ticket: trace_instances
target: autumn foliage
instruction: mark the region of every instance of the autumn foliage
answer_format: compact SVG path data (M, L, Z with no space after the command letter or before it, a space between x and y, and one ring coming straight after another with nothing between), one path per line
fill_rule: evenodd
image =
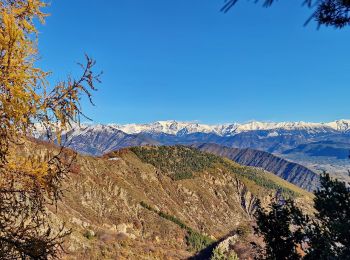
M38 59L38 32L35 26L35 21L39 20L43 24L47 15L42 10L48 5L40 0L0 0L0 151L0 259L43 259L58 256L62 239L68 232L64 227L54 230L51 225L49 215L45 207L46 203L56 203L61 195L61 186L62 180L70 170L75 154L64 148L61 139L62 132L70 127L72 122L79 122L82 115L80 100L83 93L91 100L90 90L95 90L94 84L99 78L93 72L94 61L86 56L86 64L82 65L82 76L77 79L70 78L65 82L59 82L56 86L50 87L47 80L49 73L35 66ZM62 147L55 152L28 156L17 152L31 134L44 129L47 134L48 141L58 143Z

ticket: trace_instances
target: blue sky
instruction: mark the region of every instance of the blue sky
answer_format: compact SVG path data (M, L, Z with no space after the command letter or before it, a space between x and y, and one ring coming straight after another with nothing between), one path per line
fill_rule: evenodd
M248 1L242 0L227 15L219 12L224 0L179 0L175 1L153 0L52 0L51 5L47 10L51 15L44 26L40 26L40 37L39 44L41 59L39 63L44 69L54 72L50 78L51 83L64 79L66 75L77 75L76 62L82 61L85 52L97 60L97 70L103 70L102 83L98 86L99 91L94 94L95 108L84 102L84 111L97 122L137 123L171 119L189 121L196 120L205 123L242 122L252 120L275 121L329 121L342 118L349 118L350 78L349 29L337 30L325 28L317 29L315 24L302 25L312 12L306 8L301 8L301 1L279 1L273 6L267 9Z

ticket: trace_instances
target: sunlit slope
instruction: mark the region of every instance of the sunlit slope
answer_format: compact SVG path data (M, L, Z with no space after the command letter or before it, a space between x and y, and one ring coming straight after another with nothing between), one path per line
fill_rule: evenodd
M204 171L214 172L218 171L230 173L235 177L241 180L246 184L250 184L252 188L252 192L258 191L267 192L275 192L279 189L287 196L291 196L296 197L311 194L304 190L290 183L269 172L259 168L243 166L236 163L230 160L210 153L202 152L194 148L182 146L145 146L143 147L134 147L129 149L133 152L144 162L152 165L174 180L183 179L190 179L199 178Z
M72 233L67 239L65 246L67 259L112 259L117 256L122 259L185 259L196 254L196 252L217 240L240 230L247 230L237 243L247 252L252 250L249 243L252 239L251 230L252 215L258 198L265 204L274 197L278 188L286 196L290 196L302 204L311 204L310 194L282 180L274 175L258 169L238 165L229 160L199 151L195 149L181 146L173 147L138 147L116 151L102 157L78 156L73 171L64 186L64 198L58 205L57 211L52 207L54 217L67 223L67 227L72 228ZM56 149L43 144L27 143L21 153L32 154L34 150L39 154L42 149Z

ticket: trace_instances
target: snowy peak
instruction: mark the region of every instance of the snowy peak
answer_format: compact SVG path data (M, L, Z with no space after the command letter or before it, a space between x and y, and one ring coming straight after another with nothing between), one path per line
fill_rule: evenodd
M276 137L282 131L305 131L310 134L324 133L329 132L345 132L350 131L350 120L343 120L345 119L326 123L292 122L265 122L253 121L245 123L234 123L211 125L194 122L184 122L172 120L166 121L161 121L145 124L127 124L123 125L117 124L82 124L79 126L73 127L71 131L68 131L71 136L86 135L93 132L98 132L108 134L115 134L120 131L126 134L138 134L142 133L151 134L165 134L182 136L184 135L197 133L212 134L223 136L233 136L239 133L262 130L271 132L269 136L275 135ZM45 131L39 128L37 130L39 136Z
M280 153L286 150L295 148L297 145L329 139L349 143L348 137L350 132L350 120L338 120L333 122L323 123L291 122L261 122L255 121L241 124L237 123L210 125L193 122L183 122L171 120L173 121L159 121L147 124L128 124L124 125L114 124L83 124L73 127L64 133L69 142L69 146L79 152L95 155L100 155L111 151L130 146L151 145L168 145L202 143L215 143L231 147L252 148L265 151ZM44 139L47 137L39 129L37 137Z
M350 128L350 120L340 119L342 120L333 121L335 122L326 123L326 125L334 129L335 130L344 132L349 130Z
M340 131L344 132L350 130L350 120L338 120L333 122L325 123L294 122L262 122L254 121L242 124L236 123L223 124L213 125L201 124L194 122L182 122L171 120L168 121L159 121L147 124L143 124L109 125L116 129L117 129L129 134L148 133L161 133L175 135L181 135L195 133L199 133L216 134L222 136L229 136L244 132L260 130L285 130L289 131L298 130L304 130L310 132Z
M215 126L201 124L189 122L180 122L172 120L170 121L158 121L153 123L147 124L135 124L117 125L113 125L118 129L126 133L132 134L143 133L143 132L148 133L162 133L176 135L181 132L183 134L187 134L199 132L208 133L212 133L216 132L215 130Z

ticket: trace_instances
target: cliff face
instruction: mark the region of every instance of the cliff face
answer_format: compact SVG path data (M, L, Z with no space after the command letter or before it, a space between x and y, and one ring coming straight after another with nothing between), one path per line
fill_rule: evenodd
M126 149L111 153L101 158L79 155L74 171L64 183L64 198L52 212L58 223L63 220L73 232L67 239L65 246L67 253L65 259L185 259L192 256L207 245L243 228L247 228L251 233L250 225L258 197L265 203L273 197L277 187L281 187L284 192L292 196L303 204L310 202L309 194L269 173L256 169L238 165L228 160L185 147L146 147L134 149ZM244 253L251 250L248 239L240 236L239 241L245 245ZM187 170L189 174L174 179L177 169ZM36 144L35 151L46 148ZM26 148L28 152L33 151L32 145Z
M289 161L276 156L267 152L250 149L246 149L232 148L221 146L214 144L200 144L194 146L202 151L209 152L221 156L228 158L240 164L248 166L258 167L266 170L273 173L282 178L300 187L309 191L315 190L319 184L319 179L318 175L314 172L303 166Z

